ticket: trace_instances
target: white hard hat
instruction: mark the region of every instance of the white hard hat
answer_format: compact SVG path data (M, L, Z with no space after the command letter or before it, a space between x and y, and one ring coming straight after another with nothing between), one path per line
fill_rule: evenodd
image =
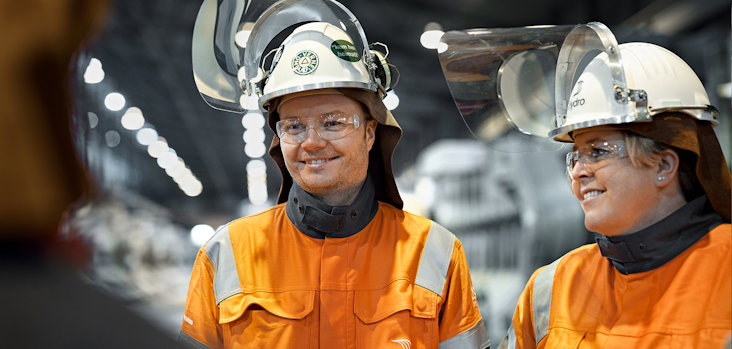
M567 103L566 116L558 118L556 127L550 131L549 136L559 141L572 142L570 133L576 130L600 125L617 124L646 121L651 121L653 116L663 112L672 111L683 112L697 119L710 121L715 126L718 113L711 105L703 85L692 69L679 57L665 48L647 43L627 43L619 45L619 65L611 62L606 52L600 53L589 62L573 86ZM614 82L613 72L619 70L626 83L627 89Z
M372 78L366 65L362 59L362 52L359 52L346 32L327 22L314 22L302 25L295 29L283 42L274 57L271 70L263 88L263 93L259 100L260 106L266 107L271 99L288 94L311 90L327 88L359 88L377 92L377 86Z
M360 23L350 10L335 0L263 0L252 3L239 0L204 0L195 22L192 46L192 60L194 80L203 99L213 108L239 113L259 107L284 94L321 88L344 87L364 89L378 93L382 99L390 88L391 68L387 61L388 49L385 44L377 43L369 44ZM297 73L292 69L293 59L299 54L303 55L296 61L300 66ZM284 42L279 41L291 28L296 28ZM246 37L246 43L235 41L236 37ZM375 49L377 45L383 46L383 53Z

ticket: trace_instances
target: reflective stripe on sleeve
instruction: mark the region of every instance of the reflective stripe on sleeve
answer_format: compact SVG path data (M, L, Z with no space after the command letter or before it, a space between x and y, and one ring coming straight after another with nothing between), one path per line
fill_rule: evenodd
M227 225L225 225L217 231L211 239L206 244L205 249L207 254L213 265L214 271L213 287L217 305L225 299L235 294L241 293L241 287L236 268L236 264Z
M549 320L551 309L551 304L553 281L555 272L561 258L559 258L541 271L536 277L532 293L532 306L534 323L535 339L537 344L548 334Z
M508 330L506 337L505 336L498 348L501 349L515 349L516 345L516 337L515 332L513 327L513 323L512 322Z
M179 334L179 336L178 341L188 348L207 349L212 349L207 346L201 343L182 331Z
M480 320L473 328L461 333L456 336L444 341L439 344L439 349L451 349L474 348L482 349L490 347L490 343L483 320Z
M433 292L442 297L448 269L453 251L456 237L451 232L433 221L431 224L423 251L420 260L416 278L415 284L423 287Z

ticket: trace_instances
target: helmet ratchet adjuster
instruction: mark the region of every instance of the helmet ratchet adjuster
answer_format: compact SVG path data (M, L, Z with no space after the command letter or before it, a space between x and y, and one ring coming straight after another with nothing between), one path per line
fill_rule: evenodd
M635 105L635 112L637 120L642 121L642 120L651 121L651 114L648 105L648 97L645 90L635 89L627 89L620 85L615 85L614 89L616 101L620 103L625 104L632 101Z

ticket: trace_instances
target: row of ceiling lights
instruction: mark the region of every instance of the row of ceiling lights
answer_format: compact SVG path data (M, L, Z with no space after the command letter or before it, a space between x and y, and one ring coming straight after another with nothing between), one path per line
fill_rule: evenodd
M258 106L258 101L256 96L243 96L241 100L241 104L247 111L242 118L242 125L245 130L243 134L243 139L245 143L245 153L251 160L246 164L247 180L247 189L249 201L254 205L261 205L267 202L268 196L266 178L266 164L262 158L266 152L264 127L266 122L264 117Z
M258 108L254 109L248 109L242 118L242 124L245 129L243 135L243 139L245 143L245 153L250 159L246 166L247 178L247 189L249 201L254 205L261 205L267 202L268 198L266 171L266 164L262 158L266 154L265 135L264 131L265 121L264 116Z
M149 122L145 128L146 122L142 111L136 107L129 107L119 120L125 129L136 131L135 136L136 140L140 145L145 146L149 155L156 159L157 164L176 182L181 190L187 195L193 197L200 195L203 188L201 183L186 165L183 159L177 155L174 149L169 146L164 138L159 136L154 127ZM89 84L96 84L102 81L105 75L101 62L97 58L92 58L84 74L84 81ZM191 242L196 246L201 246L214 234L214 230L210 225L200 224L193 227L190 232ZM105 97L104 104L110 111L118 111L124 108L126 101L123 95L113 91ZM110 148L119 145L120 136L116 131L112 130L105 134L106 143ZM95 128L99 122L97 114L89 112L90 127Z
M141 109L134 107L128 107L120 119L121 125L127 130L136 131L135 138L140 145L145 146L149 155L155 159L157 163L176 183L185 194L192 197L200 195L203 189L202 184L187 166L185 162L167 142L163 137L159 136L153 125L146 121ZM84 73L84 79L87 84L96 84L102 81L105 75L101 62L97 58L92 58ZM105 107L111 111L116 112L121 110L126 106L126 101L123 95L117 92L113 92L106 95L104 101ZM107 146L114 147L119 144L120 136L116 131L108 131L105 135ZM98 118L94 113L89 113L90 127L95 127L98 122Z

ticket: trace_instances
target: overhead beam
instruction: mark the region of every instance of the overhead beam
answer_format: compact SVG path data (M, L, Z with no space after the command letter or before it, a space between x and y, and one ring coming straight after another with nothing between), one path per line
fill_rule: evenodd
M702 2L695 0L657 0L622 23L623 26L639 29L648 30L655 33L664 35L671 36L688 29L697 26L702 22L719 13L725 11L729 14L730 10L730 4L729 0L706 0Z

